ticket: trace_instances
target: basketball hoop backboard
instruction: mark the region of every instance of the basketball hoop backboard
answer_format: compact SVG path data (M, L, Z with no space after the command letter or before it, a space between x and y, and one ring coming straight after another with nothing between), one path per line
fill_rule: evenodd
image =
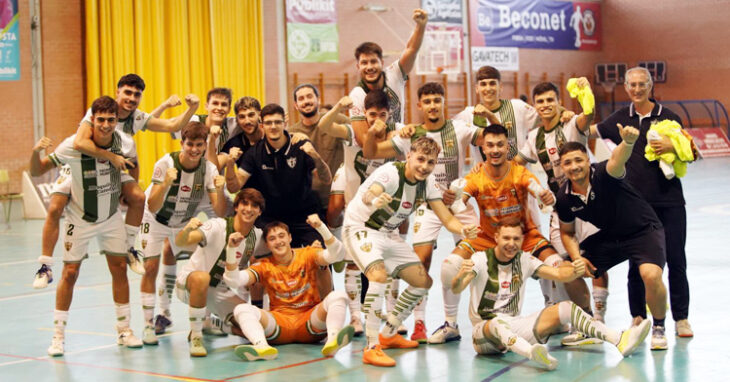
M666 77L667 71L667 66L665 61L642 61L638 63L638 66L646 68L650 73L652 77L654 83L665 83L667 79Z
M599 63L595 65L595 75L596 83L599 84L608 83L619 84L624 82L627 65L626 63Z
M463 72L462 63L462 34L461 27L455 27L448 26L431 29L427 29L416 63L416 75L457 74Z

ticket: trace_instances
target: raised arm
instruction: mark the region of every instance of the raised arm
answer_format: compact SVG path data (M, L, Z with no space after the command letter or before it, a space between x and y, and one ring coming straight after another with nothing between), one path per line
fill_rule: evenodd
M189 94L184 98L188 108L185 113L176 117L168 119L163 119L152 116L147 123L147 127L150 131L159 132L174 132L178 131L189 122L191 118L197 110L200 102L199 98L194 94Z
M203 233L198 229L203 223L199 219L195 218L191 218L184 228L179 232L175 238L175 244L180 247L192 246L196 245L201 242L204 238Z
M31 176L39 176L45 173L56 166L48 157L41 158L40 155L41 152L48 149L52 144L50 138L42 137L36 144L33 148L30 161L30 172Z
M563 283L572 281L584 275L586 270L586 262L582 259L578 259L572 262L563 262L560 267L555 267L544 265L539 267L536 272L537 276L544 279L558 281Z
M207 142L206 153L206 159L215 165L219 172L222 166L219 161L218 152L218 147L217 143L222 131L220 126L212 125L210 129Z
M233 232L229 237L226 247L226 263L223 280L228 287L234 290L252 285L257 282L256 274L249 269L239 270L239 264L240 258L237 252L237 248L244 239L244 235L239 232Z
M383 159L396 157L398 153L391 140L380 141L386 137L386 131L387 125L382 121L378 119L373 124L373 126L368 129L363 148L363 157L370 159Z
M332 175L328 166L314 148L310 141L306 141L301 147L302 150L314 160L316 174L319 179L323 183L330 183L332 179Z
M226 217L227 203L226 198L224 190L225 182L224 176L220 175L216 175L214 178L214 184L216 191L208 194L214 211L218 217Z
M317 264L321 266L326 266L343 260L345 255L345 249L342 243L331 233L327 227L321 220L317 214L308 215L306 222L321 235L326 245L326 249L319 249L316 259Z
M337 138L347 139L349 134L346 126L334 122L338 115L350 109L353 103L349 96L344 96L333 106L334 107L321 117L318 123L319 128L323 131Z
M160 210L164 203L165 197L175 179L177 179L178 171L174 166L167 169L163 182L159 184L153 184L150 191L150 195L147 199L148 208L151 212L156 213Z
M457 294L463 291L476 276L476 272L473 270L474 262L470 259L464 259L461 264L459 271L452 281L451 288L453 293Z
M172 95L151 112L150 111L150 115L160 119L165 110L181 105L182 103L180 99L177 95Z
M622 178L625 174L625 165L629 158L632 152L634 144L638 138L639 132L636 128L629 126L624 127L620 124L617 124L622 141L613 151L607 163L606 168L609 175L617 179Z
M95 158L109 161L115 168L125 170L130 169L135 167L132 161L129 160L120 155L115 154L108 150L103 149L97 146L92 139L92 124L88 121L82 121L79 126L73 143L73 148L78 151L84 154Z
M441 200L433 200L428 202L429 205L439 219L450 232L458 234L469 239L475 239L480 229L480 228L474 225L463 225L451 212Z
M399 65L404 74L408 74L412 70L419 50L422 44L428 18L428 13L421 9L414 9L412 17L416 24L416 25L399 60Z
M240 168L237 170L233 169L233 162L231 161L227 164L226 177L226 182L227 188L230 193L235 193L239 191L244 186L251 175L244 170Z

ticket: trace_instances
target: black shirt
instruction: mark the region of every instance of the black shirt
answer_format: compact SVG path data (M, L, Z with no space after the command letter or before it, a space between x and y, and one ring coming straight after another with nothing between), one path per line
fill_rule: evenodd
M299 219L306 218L307 215L319 212L319 202L316 194L312 189L312 172L315 168L314 160L300 148L307 140L292 145L288 132L283 131L288 143L277 151L269 144L266 138L262 139L246 152L240 168L250 175L251 179L255 179L255 186L264 196L266 203L266 208L262 215L282 220Z
M632 153L626 165L628 182L653 206L662 207L685 205L680 179L676 178L668 180L660 169L658 161L649 161L644 157L647 140L646 135L652 123L664 120L674 120L681 124L681 119L673 112L652 99L655 105L649 116L640 120L640 116L634 108L633 103L615 112L606 119L597 125L599 135L604 139L608 139L617 145L622 141L616 125L619 123L625 126L629 125L639 129L640 134L633 148Z
M241 132L228 140L223 146L221 150L222 153L229 153L231 148L237 147L241 150L241 154L236 161L236 165L240 167L242 166L244 157L246 152L256 144L251 142L248 138L245 133ZM262 140L264 139L262 136Z
M641 234L663 227L653 209L629 183L623 179L613 178L606 170L607 161L591 164L590 185L585 203L578 195L571 192L571 181L565 182L558 190L556 207L559 219L565 223L573 222L576 217L591 223L601 230L599 234L603 239L614 240L629 239Z

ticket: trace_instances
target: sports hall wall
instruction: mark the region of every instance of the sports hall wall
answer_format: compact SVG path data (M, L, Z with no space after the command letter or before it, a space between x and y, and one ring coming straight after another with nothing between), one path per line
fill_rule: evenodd
M730 14L730 6L727 1L711 0L670 0L654 1L613 0L602 2L603 22L603 50L599 52L584 52L520 49L520 80L529 72L530 82L537 82L545 72L550 80L557 80L559 73L585 75L593 74L593 65L598 62L625 62L634 66L638 60L665 60L668 65L668 83L656 85L655 96L665 100L688 99L719 99L726 107L730 107L730 54L727 43L730 39L730 30L723 25ZM82 0L41 1L45 132L56 144L72 133L85 110L84 21ZM417 0L385 1L371 1L393 8L377 15L399 34L397 38L369 13L357 9L365 2L357 0L337 1L340 45L340 62L336 64L292 64L287 67L290 79L294 71L299 74L300 82L307 78L316 78L320 72L332 74L350 73L350 87L354 86L357 76L353 54L354 49L361 41L370 40L380 43L386 53L400 53L412 30L411 11L421 3ZM33 142L29 2L20 0L21 77L20 81L0 82L0 169L10 170L10 192L19 192L21 172L28 168L28 159ZM276 0L263 1L266 91L267 99L263 102L280 102L279 82L286 78L278 69L276 13ZM513 96L511 73L505 73L505 96ZM343 94L328 90L326 102L334 102ZM624 90L617 88L616 100L625 100ZM594 89L599 100L604 97L601 87ZM460 90L450 87L450 94L461 94ZM398 56L392 55L386 58L387 65ZM4 186L0 186L0 192L5 192Z

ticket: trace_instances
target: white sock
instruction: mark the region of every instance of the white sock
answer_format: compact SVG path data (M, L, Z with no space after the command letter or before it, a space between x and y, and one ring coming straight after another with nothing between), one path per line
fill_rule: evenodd
M139 232L139 226L133 226L125 223L126 236L127 248L131 248L135 247L137 236Z
M399 279L395 279L388 277L386 284L385 298L386 300L386 314L391 312L394 308L399 294L399 287L400 283ZM387 315L383 315L384 317Z
M162 314L169 318L170 316L170 307L172 295L175 286L176 274L176 265L169 265L161 264L162 275L158 279L158 283L157 287L160 298L159 303Z
M117 329L119 330L129 328L130 317L131 315L131 311L129 303L124 304L115 304L115 309L117 320Z
M327 312L326 317L326 323L320 323L321 321L313 314L311 315L312 325L313 328L320 330L326 329L328 334L327 341L328 342L335 339L340 330L343 328L346 317L347 309L347 302L348 298L345 292L339 291L334 291L327 295L327 296L322 303L323 308Z
M386 288L386 284L377 282L370 281L365 297L364 303L362 307L363 312L365 315L365 329L367 340L367 346L369 347L379 343L378 338L381 321L379 317L378 319L377 312L382 308L383 298L383 294Z
M202 337L203 321L205 320L206 312L206 308L196 308L191 306L189 309L189 313L191 333L191 337Z
M248 304L238 304L235 308L233 313L244 335L251 343L255 347L269 346L266 340L264 329L260 322L261 318L261 311L255 306Z
M462 257L455 254L451 254L442 262L441 271L442 290L444 303L445 321L449 323L449 325L454 326L456 325L460 295L452 293L450 286L455 276L457 275L463 259Z
M140 294L144 320L147 326L153 326L155 301L155 294L151 293L141 292Z
M67 324L69 312L68 311L54 310L53 318L54 326L54 335L63 338L65 335L65 329Z
M414 318L417 322L419 320L425 322L425 314L428 297L428 293L422 297L422 298L418 304L417 304L413 310Z
M604 318L607 310L607 298L609 294L609 290L607 288L596 286L594 286L592 292L593 300L594 298L595 311L594 313L599 316Z
M350 313L351 317L359 319L361 318L361 276L361 271L357 269L354 270L346 268L344 277L345 291L347 293Z
M617 344L620 339L620 333L614 330L609 328L604 324L599 321L594 320L591 316L571 301L564 301L558 304L558 311L561 324L571 323L575 329L589 337L596 338L607 341L613 344Z
M410 314L415 306L428 292L428 288L420 288L409 286L399 295L395 308L388 313L386 324L381 332L384 337L391 337L397 334L397 330L400 325Z
M503 346L507 347L507 349L516 353L526 358L531 359L531 353L532 345L524 339L516 335L511 329L508 323L498 318L495 318L489 321L489 332L494 336L499 339Z

